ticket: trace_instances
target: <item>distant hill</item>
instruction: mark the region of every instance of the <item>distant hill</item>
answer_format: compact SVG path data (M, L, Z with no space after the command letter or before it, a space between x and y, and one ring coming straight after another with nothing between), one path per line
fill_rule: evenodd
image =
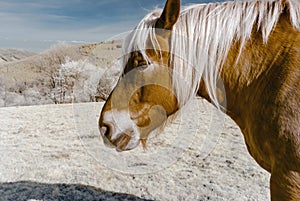
M17 49L0 49L0 63L7 62L9 62L21 60L27 57L29 57L34 55L37 53L30 52L25 50Z
M116 62L121 54L121 41L111 41L109 42L75 46L65 45L61 44L53 47L48 51L38 54L28 52L23 50L7 49L0 49L0 106L13 106L34 105L58 103L83 102L94 101L96 96L100 99L105 99L116 81L119 70L114 70L119 67ZM100 84L100 93L96 92Z

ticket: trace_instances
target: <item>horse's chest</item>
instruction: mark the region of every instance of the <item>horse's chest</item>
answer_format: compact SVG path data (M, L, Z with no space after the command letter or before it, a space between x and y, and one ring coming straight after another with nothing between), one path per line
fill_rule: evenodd
M245 128L245 129L242 130L247 148L251 156L255 159L258 164L266 170L270 172L271 170L272 156L271 158L272 154L271 142L266 138L265 133L257 132L259 133L254 133Z

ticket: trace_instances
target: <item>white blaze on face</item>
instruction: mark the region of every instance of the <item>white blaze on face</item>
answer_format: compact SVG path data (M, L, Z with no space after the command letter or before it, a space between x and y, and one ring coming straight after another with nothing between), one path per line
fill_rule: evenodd
M164 123L167 118L166 112L162 107L158 106L151 106L145 103L144 106L137 114L132 114L131 118L129 111L124 109L122 110L113 109L104 113L103 119L103 123L109 127L110 131L110 139L106 139L104 136L104 143L110 147L114 141L118 143L114 145L118 150L122 151L126 150L130 150L138 146L141 139L147 139L149 134ZM137 126L138 118L150 118L150 124L144 127ZM120 139L126 135L130 137L130 139L125 146L123 141L121 140L118 142L118 139ZM100 133L104 134L106 131L105 127L103 127L104 130Z
M130 136L130 140L124 149L127 150L135 148L139 144L140 136L139 130L134 121L131 120L129 112L125 110L119 110L113 109L104 113L103 123L107 125L110 125L111 133L111 139L109 140L113 141L121 137L123 136L121 135L126 135Z

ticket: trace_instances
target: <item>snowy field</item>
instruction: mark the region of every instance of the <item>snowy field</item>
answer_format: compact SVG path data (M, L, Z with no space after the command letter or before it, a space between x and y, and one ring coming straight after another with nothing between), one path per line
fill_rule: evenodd
M126 153L118 153L104 146L97 130L97 120L103 103L95 103L17 107L0 108L0 150L1 154L0 163L0 200L95 200L235 200L239 201L250 200L269 200L269 174L257 165L248 153L239 129L231 120L224 116L220 116L223 123L214 132L214 109L202 100L194 100L185 112L175 120L173 124L167 126L161 134L150 140L148 150L144 151L140 148Z

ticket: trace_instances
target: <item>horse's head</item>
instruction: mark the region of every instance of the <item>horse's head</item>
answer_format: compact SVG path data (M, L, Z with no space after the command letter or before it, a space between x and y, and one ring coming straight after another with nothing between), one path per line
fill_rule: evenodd
M180 0L168 0L160 17L153 16L153 18L147 22L148 26L152 24L152 27L138 26L137 29L130 34L123 44L125 52L123 64L124 69L117 85L110 95L102 110L99 122L99 128L105 144L114 147L119 151L123 151L133 149L141 142L144 147L149 134L157 128L163 125L167 118L178 110L178 103L172 87L170 61L169 47L170 33L179 16L180 8Z

